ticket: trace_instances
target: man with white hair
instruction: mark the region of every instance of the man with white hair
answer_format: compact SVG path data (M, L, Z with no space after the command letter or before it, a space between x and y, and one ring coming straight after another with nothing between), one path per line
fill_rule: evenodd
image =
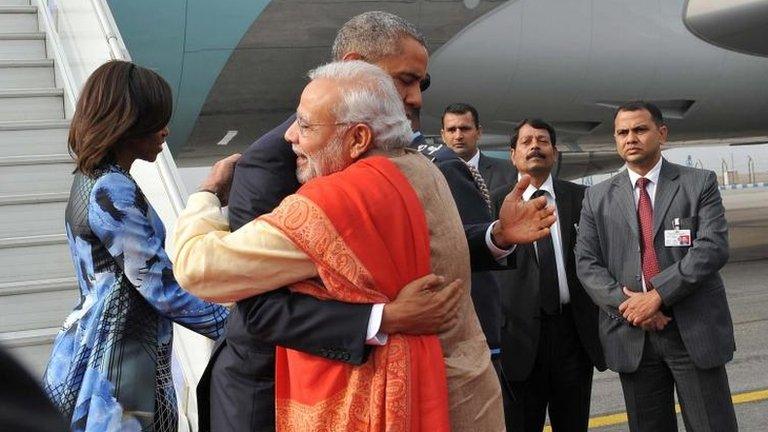
M217 163L201 188L210 190L193 194L177 223L174 238L174 272L182 287L209 301L236 301L284 286L315 297L353 303L384 303L393 300L406 283L433 272L462 286L456 323L435 336L414 336L391 331L387 343L372 350L370 361L358 366L279 347L275 379L277 430L369 430L502 431L504 424L499 384L487 353L486 343L469 295L470 260L461 221L443 175L424 157L406 148L412 136L400 98L389 76L378 67L359 61L330 63L310 72L311 81L303 91L295 119L284 135L297 156L297 176L305 185L269 213L230 233L215 192L228 189L236 156Z
M274 427L274 345L286 346L314 355L352 364L363 364L367 359L371 346L385 343L387 333L433 334L452 324L443 311L449 309L459 291L403 289L394 301L383 304L361 304L336 301L320 301L311 296L285 289L279 289L239 301L232 309L227 323L226 336L218 341L198 388L199 425L201 430L226 431L256 430L267 431ZM418 131L418 115L422 102L421 93L427 84L428 55L424 38L413 25L393 14L374 10L353 17L340 28L332 49L333 61L362 60L379 66L393 79L402 105L414 128ZM447 180L463 223L473 271L500 268L497 258L503 257L509 244L526 242L519 236L545 235L546 230L536 229L542 218L534 220L529 210L508 206L508 215L494 225L483 198L466 166L449 148L426 150ZM230 193L217 191L221 197L229 199L229 226L232 231L273 210L283 199L298 190L296 155L286 143L283 136L296 117L292 116L282 124L266 134L249 147L238 161ZM409 145L418 146L423 138L415 132Z

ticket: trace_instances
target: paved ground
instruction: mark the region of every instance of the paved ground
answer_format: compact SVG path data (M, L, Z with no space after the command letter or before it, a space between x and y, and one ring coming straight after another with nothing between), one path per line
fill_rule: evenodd
M732 394L750 393L768 389L768 260L729 263L722 272L726 282L729 302L735 326L737 349L734 360L727 366ZM624 411L624 404L618 377L614 372L595 373L592 404L592 418L605 424L611 420L606 415ZM736 404L737 417L741 432L763 432L768 430L768 394L756 394L762 400ZM628 431L626 423L621 423L590 429L597 431ZM684 430L682 419L679 415L680 430Z

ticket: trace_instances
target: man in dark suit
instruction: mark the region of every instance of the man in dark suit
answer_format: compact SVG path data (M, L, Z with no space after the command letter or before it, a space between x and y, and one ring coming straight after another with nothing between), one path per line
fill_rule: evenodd
M514 171L510 163L482 155L477 146L482 132L477 111L473 106L463 103L454 103L445 108L442 118L441 134L443 141L452 151L444 150L444 154L455 160L459 157L476 176L483 180L478 187L490 197L490 192L494 187L509 184ZM491 271L472 271L471 292L476 311L493 357L497 370L501 373L498 360L501 351L500 331L502 320L498 301L499 295L499 286ZM454 193L457 203L477 194L472 191L466 193ZM464 214L480 210L484 207L479 204L465 210ZM484 215L478 221L491 221L490 215ZM461 177L446 175L446 178ZM464 173L464 167L457 164Z
M435 333L445 325L431 302L441 301L448 305L455 296L446 294L431 300L424 298L437 295L405 289L394 302L384 305L359 305L319 300L283 289L238 302L229 318L226 336L217 345L198 389L201 431L274 430L274 345L280 345L312 354L360 365L366 360L367 346L385 343L387 333L396 332L419 334ZM543 201L527 206L515 202L505 207L505 216L494 222L465 165L448 149L425 149L446 177L465 225L473 268L500 268L497 258L504 256L512 245L543 235L554 219ZM365 60L381 66L393 79L410 118L416 120L421 106L421 84L426 76L428 58L423 37L410 23L394 15L382 12L369 12L354 17L340 29L333 47L334 60ZM259 215L270 211L287 195L296 190L296 156L282 137L294 120L292 116L284 123L255 142L238 161L230 194L229 213L231 230L235 230Z
M557 207L558 221L550 228L551 235L533 244L517 246L514 256L515 269L497 273L502 290L501 301L504 323L501 331L502 351L501 357L502 367L516 400L505 400L505 414L508 431L541 432L548 411L553 431L586 431L588 426L593 367L605 370L597 323L598 310L577 280L573 250L584 191L584 186L553 178L551 171L557 157L556 134L552 126L539 119L522 120L515 128L511 143L511 159L519 173L531 175L531 183L524 193L523 200L542 195ZM495 190L492 197L497 208L514 184Z
M464 103L455 103L447 106L443 112L442 121L441 136L446 145L452 149L457 155L469 165L477 169L491 191L515 182L517 177L516 171L509 161L491 157L484 155L478 148L478 144L482 135L482 128L477 110L471 105Z
M661 156L661 146L667 139L667 129L660 110L655 105L641 101L628 103L618 108L615 117L615 139L618 153L626 162L627 170L589 189L584 197L576 253L578 275L585 289L600 308L600 335L608 367L620 374L631 431L677 431L674 394L676 388L686 428L690 431L737 431L737 426L725 366L732 359L735 346L733 327L720 270L728 260L728 237L723 205L714 172L671 164Z
M4 348L0 346L0 380L3 384L0 388L0 431L50 432L62 432L70 430L65 420L53 405L41 387L38 381L29 374Z

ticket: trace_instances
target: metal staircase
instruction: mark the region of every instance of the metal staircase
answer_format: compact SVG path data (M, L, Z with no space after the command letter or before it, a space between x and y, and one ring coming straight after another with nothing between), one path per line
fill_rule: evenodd
M65 317L77 303L78 293L64 230L63 216L70 186L73 163L67 151L66 138L69 124L65 117L64 89L57 86L53 60L46 57L46 33L40 31L37 6L31 6L29 0L0 0L0 342L40 376L49 356L51 343Z
M71 183L74 165L67 151L68 118L74 110L75 99L89 74L107 60L130 60L130 55L121 37L106 0L68 0L51 5L45 0L0 0L0 343L18 357L36 376L41 376L50 354L51 344L63 321L78 301L79 295L64 229L64 213ZM197 430L195 388L206 364L213 342L175 324L173 356L181 432ZM170 152L166 147L154 163L135 162L130 172L170 233L187 195Z

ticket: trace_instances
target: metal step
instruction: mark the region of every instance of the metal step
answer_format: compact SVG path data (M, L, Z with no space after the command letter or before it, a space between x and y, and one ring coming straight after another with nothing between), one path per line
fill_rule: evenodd
M67 140L69 124L68 120L39 120L35 121L18 121L6 122L0 121L0 156L19 156L28 155L32 156L67 152Z
M0 284L0 296L22 295L26 294L45 293L72 290L79 290L76 277L65 277L67 278L49 279L4 283Z
M0 90L0 118L6 121L35 120L49 120L64 119L64 102L62 89L48 88L41 88L39 89L22 89Z
M52 59L43 59L41 60L0 60L0 88L5 89L34 88L49 88L55 86L54 67Z
M20 237L8 237L0 239L0 284L7 283L28 281L38 279L42 276L49 279L58 279L73 276L73 266L66 237L64 234Z
M67 203L66 198L65 200L37 203L26 203L0 206L0 237L27 236L58 234L64 232L64 216Z
M79 302L80 295L74 278L51 281L17 282L9 284L0 284L0 327L0 332L28 330L59 326Z
M30 5L30 0L0 0L0 5L7 6L17 6Z
M43 156L28 157L24 156L0 158L0 195L4 196L15 195L69 192L71 185L74 165L68 154L67 155Z
M29 369L33 376L42 377L45 368L48 362L53 342L61 327L50 327L41 329L0 333L0 343L6 348Z
M5 33L34 32L38 31L37 7L28 5L4 6L0 4L0 32Z
M12 60L41 59L46 58L45 37L45 32L34 32L32 33L0 33L0 60Z
M26 194L22 195L0 195L0 206L4 206L22 204L47 203L54 202L65 202L68 200L69 192L59 192L55 193Z

